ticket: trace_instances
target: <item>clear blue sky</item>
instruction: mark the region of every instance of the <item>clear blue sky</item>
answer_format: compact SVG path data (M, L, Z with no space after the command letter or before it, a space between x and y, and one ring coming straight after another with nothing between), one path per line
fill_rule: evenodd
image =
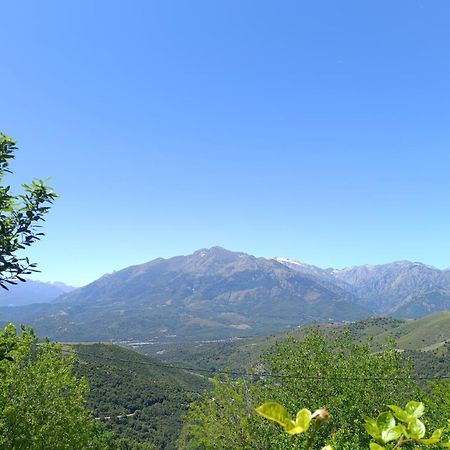
M450 4L447 0L307 1L218 0L18 1L2 3L0 93L0 129L18 140L21 146L8 181L14 184L49 175L60 197L45 225L46 237L29 252L40 265L39 279L64 281L78 285L90 282L102 274L158 257L190 253L199 248L217 245L262 256L283 255L326 267L388 262L401 259L417 260L443 268L450 265Z

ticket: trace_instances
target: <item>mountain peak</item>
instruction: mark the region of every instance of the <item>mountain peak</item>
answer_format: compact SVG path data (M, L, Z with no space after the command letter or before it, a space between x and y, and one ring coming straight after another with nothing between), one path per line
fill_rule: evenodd
M284 257L274 256L272 259L283 264L289 264L301 266L308 266L308 265L297 260Z
M212 246L214 247L200 249L194 252L192 256L201 256L199 257L211 256L215 255L216 256L234 254L236 253L219 246Z

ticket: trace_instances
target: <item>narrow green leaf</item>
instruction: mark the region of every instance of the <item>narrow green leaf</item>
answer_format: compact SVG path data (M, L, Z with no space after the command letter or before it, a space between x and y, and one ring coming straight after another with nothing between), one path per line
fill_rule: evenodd
M444 430L442 429L438 429L434 431L430 438L424 439L420 439L419 442L426 445L433 445L439 442L443 433Z
M295 423L291 419L287 410L284 406L276 402L268 402L256 408L256 412L260 415L281 425L286 428L292 429L295 427Z
M370 450L385 450L385 447L382 446L374 442L371 442L370 445Z
M396 405L388 405L388 406L393 412L395 417L399 420L404 422L408 422L408 414L401 408Z

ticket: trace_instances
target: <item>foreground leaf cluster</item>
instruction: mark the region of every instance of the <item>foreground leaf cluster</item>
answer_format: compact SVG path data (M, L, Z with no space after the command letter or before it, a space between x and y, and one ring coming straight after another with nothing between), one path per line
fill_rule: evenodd
M394 441L395 443L393 448L398 448L409 443L421 444L425 446L430 446L438 444L441 447L450 447L450 443L442 440L442 436L445 430L442 428L435 429L429 438L425 438L426 428L424 422L420 419L426 411L423 402L411 401L406 404L405 410L396 405L389 405L390 411L380 413L376 419L368 417L364 417L366 430L377 442L370 442L370 450L384 450L388 447L383 446Z

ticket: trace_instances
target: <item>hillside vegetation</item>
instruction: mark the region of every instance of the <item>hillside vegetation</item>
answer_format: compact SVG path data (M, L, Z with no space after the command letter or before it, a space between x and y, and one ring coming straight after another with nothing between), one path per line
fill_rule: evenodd
M109 344L84 344L71 346L78 354L76 373L87 377L91 389L87 396L88 406L107 428L114 433L115 439L127 439L127 445L147 445L141 448L175 449L188 404L203 397L202 391L211 389L209 378L221 372L229 372L234 379L238 374L248 373L278 345L283 345L291 338L302 340L313 330L320 331L330 342L348 332L355 342L365 342L371 337L372 352L378 353L389 337L395 337L400 342L408 342L410 348L401 352L402 359L410 357L414 360L416 376L450 375L449 353L450 345L439 340L447 336L450 313L443 312L413 321L405 321L389 318L372 318L346 325L320 324L294 329L289 332L271 336L215 342L192 342L137 346L138 351L150 353L159 360L136 352L131 349ZM427 350L413 349L414 342L421 342ZM193 369L168 368L169 365Z
M76 375L86 377L89 383L90 390L86 396L88 408L92 410L94 416L103 422L106 428L114 433L116 439L127 439L134 443L152 443L155 449L175 449L175 442L181 429L182 415L186 412L188 403L198 397L203 390L209 386L209 382L203 376L163 366L159 361L125 348L114 345L93 344L91 345L75 345L71 347L77 352L77 363L75 371Z
M374 339L374 343L382 343L388 336L392 335L396 340L398 349L419 350L428 351L443 345L450 340L450 311L442 311L419 319L403 322L397 327L393 329L385 331L376 335Z
M390 339L394 339L399 350L404 351L414 360L417 367L417 374L421 376L445 375L450 372L450 311L443 311L426 317L408 321L391 318L370 318L345 325L339 324L317 324L294 329L288 332L264 337L256 337L218 342L199 342L171 343L135 346L136 350L159 358L164 361L186 364L190 367L217 370L227 369L232 370L244 370L249 368L258 361L259 357L273 345L291 336L301 340L309 329L315 328L325 335L334 336L349 332L353 339L358 342L364 342L370 339L373 351L379 351Z

